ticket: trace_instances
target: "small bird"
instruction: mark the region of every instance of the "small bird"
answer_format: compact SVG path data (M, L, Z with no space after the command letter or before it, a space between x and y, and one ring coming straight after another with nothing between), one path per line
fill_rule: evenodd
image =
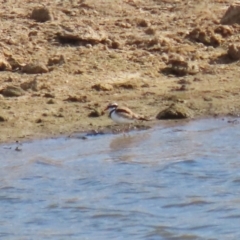
M136 120L150 121L149 120L143 116L141 116L131 111L129 108L125 107L119 107L117 103L110 103L105 109L104 111L108 111L109 115L108 115L114 122L119 123L123 123L121 124L128 123L132 123Z

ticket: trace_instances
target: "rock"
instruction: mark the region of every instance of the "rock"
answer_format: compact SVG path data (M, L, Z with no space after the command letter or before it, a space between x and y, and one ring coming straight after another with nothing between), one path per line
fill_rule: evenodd
M204 99L202 100L209 102L209 101L213 101L213 98L206 96L202 98Z
M0 58L0 71L11 71L12 69L12 68L8 61L7 62L4 58Z
M84 1L81 1L81 3L79 5L80 8L89 9L87 10L94 9L94 6L92 6Z
M113 90L113 86L107 83L98 83L100 84L96 84L92 86L92 89L94 89L98 91L109 91Z
M186 84L182 84L181 86L174 90L181 91L185 91L189 90L189 88Z
M209 28L206 29L196 28L192 30L187 36L190 40L202 43L207 46L209 46L218 47L222 42L222 37L214 32L213 29Z
M19 60L12 56L11 55L8 59L8 63L10 64L12 69L14 70L19 69L24 66L22 65L24 64L21 64Z
M47 104L54 104L56 102L52 99L49 99L47 102Z
M57 37L61 43L74 44L81 44L86 46L88 44L95 45L105 41L107 39L105 33L98 31L98 32L94 30L89 26L87 27L82 27L79 29L73 28L75 29L67 28L66 28L60 32L57 33Z
M176 82L181 85L186 84L190 84L192 83L188 80L184 79L181 79Z
M86 95L82 96L70 96L66 99L63 101L74 102L79 102L83 103L88 102L88 99Z
M76 69L76 71L75 69L73 73L77 75L80 75L84 73L84 70L80 69Z
M64 56L62 55L56 55L48 59L48 66L52 66L57 64L60 65L64 64L65 62Z
M57 113L52 115L55 117L60 118L64 118L64 115L61 113Z
M44 121L40 118L39 118L35 120L35 123L42 123Z
M7 120L5 119L7 118L3 117L2 113L0 116L0 122L3 122Z
M141 88L149 88L150 87L149 83L143 83L141 86Z
M19 87L15 86L8 86L6 87L0 91L0 95L1 94L5 97L18 97L24 95L24 91Z
M37 79L35 77L33 80L24 82L20 84L20 87L24 90L26 91L30 89L34 91L38 91L39 90L38 87Z
M114 84L114 87L117 88L130 89L134 89L138 88L138 83L137 85L136 81L134 81L128 80L128 81L117 83Z
M231 44L228 49L228 53L227 53L230 58L234 60L239 60L240 58L240 45L238 44L239 45L233 44Z
M114 49L118 49L121 48L121 44L122 45L120 41L116 40L106 39L104 42L106 45L107 46Z
M221 25L219 26L214 29L214 32L222 35L222 37L229 37L233 35L234 34L234 30L231 26L227 26Z
M88 117L99 117L103 115L103 112L101 110L97 109L93 109L88 115Z
M193 112L188 108L182 104L172 104L171 106L158 113L159 114L155 117L158 119L177 119L192 118L193 116Z
M235 3L229 6L229 7L222 18L220 22L222 24L228 24L228 25L236 23L240 24L240 5L239 3Z
M55 95L51 93L45 93L43 96L43 97L48 98L55 98Z
M115 25L123 28L131 28L132 25L130 23L121 21L122 20L117 20L119 21L115 22Z
M137 26L142 27L149 27L150 24L148 20L144 19L138 19L137 22Z
M26 64L22 69L23 74L24 73L31 74L36 74L47 73L49 71L46 65L42 63L28 63L30 64Z
M171 57L170 58L168 62L167 61L168 67L163 70L165 71L169 71L169 73L172 73L176 75L181 76L188 74L193 75L198 73L199 71L199 67L197 62L195 61L187 61L181 56L175 55Z
M156 29L152 27L150 27L146 29L145 32L146 34L150 35L154 35L156 33Z
M121 47L121 43L118 41L112 41L111 47L114 49L119 49Z
M44 22L48 21L52 19L52 17L51 13L49 9L45 7L36 7L38 8L34 8L31 14L30 18L36 20L38 22Z

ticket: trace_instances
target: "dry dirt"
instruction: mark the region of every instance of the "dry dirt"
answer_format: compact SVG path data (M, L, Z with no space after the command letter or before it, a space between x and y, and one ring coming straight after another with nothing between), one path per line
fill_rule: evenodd
M240 97L239 62L230 59L228 55L229 44L240 42L239 34L240 26L236 24L228 26L221 25L220 21L232 1L210 0L101 0L69 1L65 0L45 1L28 0L5 1L1 0L0 44L1 48L0 65L0 142L6 142L32 138L38 138L91 130L97 130L114 125L106 115L101 115L102 109L110 102L117 102L151 118L155 118L159 112L176 103L182 104L193 113L193 118L224 115L237 116L240 112ZM161 124L161 120L154 120L152 124ZM39 18L37 10L45 12Z

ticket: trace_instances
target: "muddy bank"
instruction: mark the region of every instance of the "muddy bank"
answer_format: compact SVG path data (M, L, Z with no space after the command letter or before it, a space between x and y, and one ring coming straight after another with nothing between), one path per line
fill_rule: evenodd
M107 115L99 114L108 103L113 101L127 106L137 112L156 120L145 125L161 124L161 120L155 119L164 110L175 104L182 104L187 112L184 116L192 118L223 115L237 116L240 111L240 98L238 34L240 28L239 24L222 25L221 20L229 6L231 1L182 1L158 1L154 0L142 1L99 1L88 0L84 1L43 1L41 6L35 1L1 2L2 7L0 11L2 18L0 68L1 72L0 85L0 142L5 142L31 138L50 136L110 128L113 124Z

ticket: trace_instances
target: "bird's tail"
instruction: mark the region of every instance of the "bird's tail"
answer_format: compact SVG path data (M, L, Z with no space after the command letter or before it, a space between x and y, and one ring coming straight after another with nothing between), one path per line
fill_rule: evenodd
M145 121L150 121L151 119L144 116L138 116L138 120Z

